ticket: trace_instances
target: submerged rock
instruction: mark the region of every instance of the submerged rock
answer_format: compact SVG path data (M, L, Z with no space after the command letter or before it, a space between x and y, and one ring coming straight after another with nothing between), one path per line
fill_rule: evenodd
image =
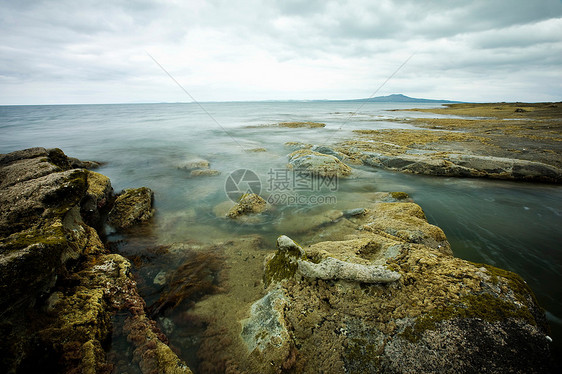
M351 175L351 168L343 163L337 158L331 155L315 152L308 149L302 149L289 154L289 168L312 172L323 177L345 177Z
M190 177L209 176L216 176L221 174L221 172L217 170L211 169L205 169L201 170L192 170L190 173Z
M178 165L178 169L185 170L189 172L189 176L193 177L216 176L221 174L219 170L210 169L210 162L207 160L199 158L194 158L196 159L191 159L182 163Z
M329 147L320 145L314 145L311 149L311 151L333 156L340 160L341 161L345 159L346 155Z
M243 195L237 203L232 207L230 209L226 215L229 218L233 219L250 214L255 214L264 212L267 208L267 202L263 198L258 195L254 193L248 193Z
M199 158L195 158L197 159L191 159L184 162L178 165L178 168L181 169L189 171L196 170L200 170L209 169L211 163L207 160Z
M257 147L259 148L252 148L247 150L248 152L259 153L263 152L267 152L267 149L262 147Z

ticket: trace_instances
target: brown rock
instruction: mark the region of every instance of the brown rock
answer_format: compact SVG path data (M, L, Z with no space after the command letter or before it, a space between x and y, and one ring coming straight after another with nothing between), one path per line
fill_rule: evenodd
M267 202L263 198L256 194L252 193L247 193L242 196L237 204L231 208L228 212L226 216L233 219L246 215L251 214L255 214L264 212L267 208Z
M153 202L153 191L146 187L142 187L140 188L124 190L116 199L113 207L108 216L108 223L117 228L123 229L128 228L136 224L144 222L150 219L154 215Z

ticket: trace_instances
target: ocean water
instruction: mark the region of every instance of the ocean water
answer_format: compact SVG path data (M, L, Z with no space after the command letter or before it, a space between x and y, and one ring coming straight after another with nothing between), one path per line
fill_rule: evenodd
M517 272L526 280L547 312L556 351L560 352L562 336L562 186L470 179L448 178L408 175L367 168L357 168L357 178L341 181L337 187L323 192L325 196L337 198L321 204L280 205L271 218L259 225L236 227L217 215L217 207L229 201L224 186L229 174L240 169L250 170L258 176L262 191L270 190L287 163L287 154L293 151L284 144L294 142L327 145L352 137L352 129L410 128L394 119L425 116L429 114L404 111L399 109L436 106L425 104L332 102L234 102L230 103L204 103L203 108L193 103L159 104L25 106L0 106L0 154L35 146L61 148L69 157L106 162L99 172L110 177L115 191L132 187L147 186L154 190L156 213L151 241L163 244L186 241L208 242L244 234L260 234L273 249L277 235L286 234L298 241L307 241L296 228L278 224L281 219L303 209L319 211L358 208L365 194L380 191L405 191L423 208L429 221L444 229L456 256L472 261L486 263ZM212 168L221 172L220 176L193 178L177 167L194 158L209 159ZM311 121L327 123L325 128L310 129L306 128L292 129L259 126L289 121ZM256 148L265 148L267 152L250 152Z

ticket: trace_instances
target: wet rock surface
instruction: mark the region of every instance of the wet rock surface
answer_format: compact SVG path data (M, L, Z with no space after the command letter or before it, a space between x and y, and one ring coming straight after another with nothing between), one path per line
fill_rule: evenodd
M313 151L308 149L302 149L289 154L289 168L305 172L315 173L316 175L324 177L345 177L351 175L351 168L342 162L336 157L332 155Z
M268 207L267 202L263 198L258 195L254 193L248 193L243 195L237 203L233 206L230 209L226 215L227 218L235 219L243 217L248 215L261 213L265 211Z
M167 339L146 315L144 301L139 295L130 273L130 264L123 256L108 253L95 227L101 225L115 198L109 179L103 175L78 167L97 166L96 162L83 162L69 158L60 149L33 148L0 156L0 205L3 213L0 219L0 308L2 315L0 326L3 336L0 346L0 363L4 372L111 373L115 365L106 357L107 343L114 331L111 321L118 312L127 316L124 331L134 349L134 362L143 372L190 373L189 369L167 345ZM143 215L134 213L147 211L147 198L140 201L128 202L130 222L142 221ZM152 195L149 191L139 189L143 195Z
M145 187L124 190L116 199L108 217L108 223L113 226L120 229L125 229L137 224L148 221L154 215L153 204L154 193L149 188Z
M216 176L221 174L219 170L210 169L210 163L207 159L196 158L195 159L191 159L184 162L178 165L178 169L184 170L189 172L189 177L195 177Z

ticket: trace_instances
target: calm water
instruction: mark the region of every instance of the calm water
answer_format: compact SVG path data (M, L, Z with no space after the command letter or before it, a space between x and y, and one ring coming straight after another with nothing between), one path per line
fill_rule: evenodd
M262 188L268 188L268 172L284 168L290 150L283 144L290 141L329 145L350 136L353 129L410 127L403 124L383 120L421 115L415 113L385 110L429 106L421 104L371 103L364 105L348 102L283 102L261 103L209 103L203 105L212 118L194 104L157 104L0 107L0 154L35 146L61 148L68 155L82 159L108 162L98 171L110 177L116 191L130 187L147 186L155 190L157 211L154 234L162 244L190 240L207 241L244 233L257 232L273 245L276 235L287 234L300 241L298 232L280 231L279 219L285 213L306 207L281 207L270 221L258 227L235 228L216 216L212 209L228 200L224 190L224 183L230 172L240 168L251 169L261 178ZM530 284L547 313L553 331L552 335L558 351L562 337L562 229L562 187L558 186L466 179L426 177L400 174L371 169L361 169L359 178L341 182L335 195L338 201L315 209L344 209L357 207L362 195L376 191L405 191L424 209L429 220L443 229L451 243L456 256L476 262L484 262L517 272ZM190 158L203 158L211 161L211 168L222 171L219 177L191 178L177 167ZM328 124L324 129L251 128L247 127L285 121L316 121ZM260 147L266 148L267 152L254 153L247 150Z

